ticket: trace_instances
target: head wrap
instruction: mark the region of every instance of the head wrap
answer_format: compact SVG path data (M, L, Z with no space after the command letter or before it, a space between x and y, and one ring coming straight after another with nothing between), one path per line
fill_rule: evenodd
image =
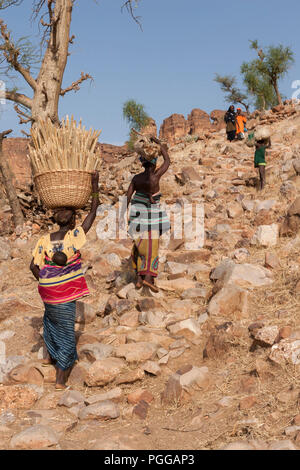
M152 160L148 160L145 158L141 156L140 155L139 159L142 164L147 162L153 164L151 165L156 165L157 159L158 158L153 158Z

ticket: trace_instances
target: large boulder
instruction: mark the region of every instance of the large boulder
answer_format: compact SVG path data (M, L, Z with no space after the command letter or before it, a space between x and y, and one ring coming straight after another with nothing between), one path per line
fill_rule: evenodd
M204 111L200 109L193 109L189 115L188 114L187 122L189 130L189 134L194 135L198 135L203 133L204 131L211 130L212 126L209 115Z
M221 289L217 294L213 296L209 303L208 308L208 313L212 316L220 316L225 317L229 319L233 319L243 317L247 315L248 307L248 292L240 287L234 285L230 285Z
M251 241L251 244L263 247L272 247L276 246L278 238L279 228L278 224L274 224L270 225L260 225Z
M226 124L224 120L225 112L226 111L218 110L213 110L210 114L210 118L213 122L212 128L218 130L224 129L226 128Z
M186 120L184 116L180 114L174 114L164 120L161 126L159 135L160 139L166 140L169 144L175 144L176 140L177 140L183 137L187 134L187 124Z
M26 450L31 450L44 449L58 445L58 436L50 427L41 425L37 425L28 428L13 437L10 443L10 447L13 449Z
M272 273L267 269L263 267L254 265L248 263L242 264L236 264L231 260L227 259L214 269L211 274L211 279L220 283L218 284L223 286L233 284L240 287L249 288L266 286L272 284Z
M298 197L292 204L289 208L287 212L287 214L283 222L280 227L279 232L280 232L280 236L292 236L297 234L300 228L300 197Z

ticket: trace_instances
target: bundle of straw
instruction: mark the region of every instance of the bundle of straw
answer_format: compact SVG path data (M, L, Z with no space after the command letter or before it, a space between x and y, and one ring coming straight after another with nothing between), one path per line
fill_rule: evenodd
M91 194L91 173L99 168L100 162L99 156L95 152L96 145L101 131L86 130L81 121L81 119L78 126L72 115L71 121L68 116L62 122L61 127L54 126L50 120L44 121L39 121L36 127L32 129L31 133L32 137L32 145L30 146L29 153L34 175L34 180L42 201L48 208L69 207L79 208L84 206L87 202Z
M101 131L86 130L85 126L82 126L81 119L78 125L71 115L71 121L68 116L62 122L61 127L57 127L53 125L50 119L43 121L39 121L36 127L31 129L32 145L29 149L29 154L33 169L35 175L51 171L66 170L71 170L75 169L90 172L98 169L100 161L99 156L95 154L96 145Z

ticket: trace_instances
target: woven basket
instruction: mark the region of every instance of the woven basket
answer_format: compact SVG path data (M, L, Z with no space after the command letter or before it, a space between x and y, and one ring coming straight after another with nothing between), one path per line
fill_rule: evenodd
M73 169L74 170L60 170L52 171L36 174L34 177L35 184L38 192L43 203L47 208L52 209L62 207L71 207L75 209L83 207L88 201L91 194L92 187L91 184L91 172Z

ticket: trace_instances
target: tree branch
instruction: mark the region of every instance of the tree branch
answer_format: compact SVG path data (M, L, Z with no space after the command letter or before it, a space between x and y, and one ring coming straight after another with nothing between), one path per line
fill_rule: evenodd
M2 38L4 42L0 47L6 60L16 71L20 73L35 92L37 85L36 81L31 75L29 69L25 69L18 61L18 56L20 55L20 51L16 48L13 42L11 41L10 34L7 30L7 25L0 18L0 31Z
M31 138L31 135L23 130L21 130L21 132L24 136L25 135L26 138Z
M133 9L133 1L135 0L126 0L122 6L121 9L122 12L125 7L128 12L133 19L139 26L142 31L141 18L141 17L135 15ZM136 2L137 4L137 1Z
M81 88L80 87L79 85L84 81L90 79L88 80L93 80L93 77L87 73L85 75L82 71L81 74L81 78L74 82L67 88L63 90L61 90L60 95L63 96L68 92L73 91L71 90L77 91Z
M5 10L3 9L9 8L9 7L14 5L17 6L21 4L23 0L1 0L0 3L0 10Z
M7 130L0 133L0 140L1 140L11 133L12 131L12 129L8 130Z
M29 98L25 95L18 93L14 91L1 91L0 89L0 98L4 98L24 106L29 109L31 109L32 105L32 99Z
M33 118L21 110L18 106L19 105L15 105L14 108L19 117L19 124L26 124L30 122L34 122ZM24 118L25 116L25 120Z

